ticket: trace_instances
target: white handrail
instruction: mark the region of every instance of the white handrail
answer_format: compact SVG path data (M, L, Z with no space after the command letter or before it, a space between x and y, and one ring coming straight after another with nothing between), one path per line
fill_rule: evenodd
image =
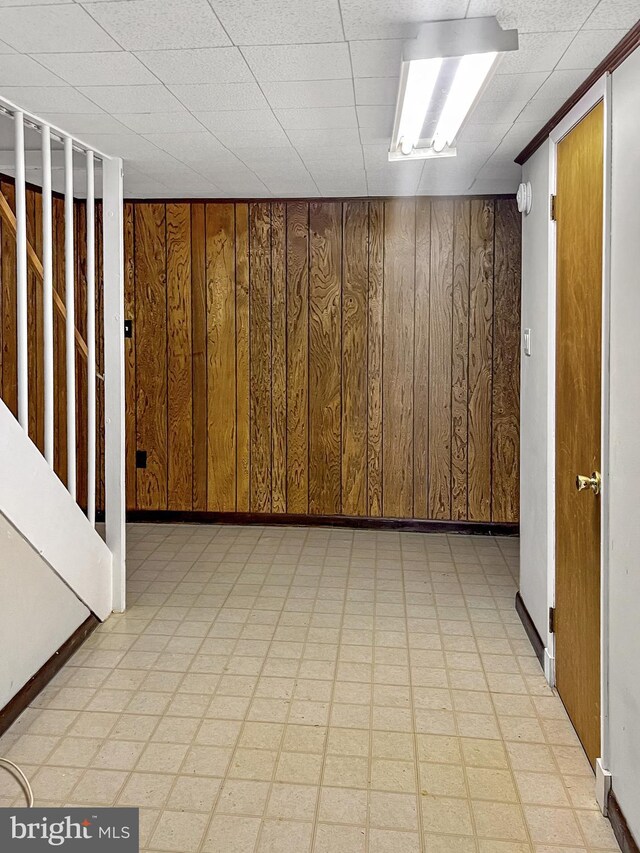
M17 364L18 386L18 420L24 430L28 433L28 303L27 280L27 255L25 165L24 148L24 118L22 112L17 112L14 117L15 123L15 194L16 216L16 273L17 295Z
M44 455L52 469L54 464L54 350L53 327L53 269L52 246L52 205L51 182L51 148L50 129L45 124L42 128L42 172L43 176L42 195L43 276L43 339L44 397Z

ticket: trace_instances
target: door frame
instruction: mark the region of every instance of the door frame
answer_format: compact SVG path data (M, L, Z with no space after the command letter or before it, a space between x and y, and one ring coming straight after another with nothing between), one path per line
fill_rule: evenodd
M600 558L601 583L600 588L601 737L601 757L596 760L596 794L601 810L606 814L606 800L610 784L609 761L608 686L608 659L609 541L609 459L610 389L609 370L610 323L610 230L611 184L611 74L606 74L595 83L549 135L549 198L557 192L557 145L599 101L603 100L604 110L602 307L601 414L601 464L602 470ZM556 577L556 532L555 493L556 461L555 457L556 425L556 342L557 255L556 224L549 214L548 237L548 356L547 397L547 475L549 487L547 502L547 603L549 608L555 607ZM544 663L545 675L550 686L555 687L555 634L548 632Z

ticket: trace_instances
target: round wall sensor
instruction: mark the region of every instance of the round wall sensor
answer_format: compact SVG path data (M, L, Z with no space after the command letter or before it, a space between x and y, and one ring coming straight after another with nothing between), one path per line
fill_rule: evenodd
M532 206L532 189L530 181L519 185L516 197L519 212L529 214Z

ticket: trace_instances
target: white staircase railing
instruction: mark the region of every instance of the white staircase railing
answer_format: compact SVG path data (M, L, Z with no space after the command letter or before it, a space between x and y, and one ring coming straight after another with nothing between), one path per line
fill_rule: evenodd
M15 222L4 198L0 199L3 217L8 218L16 236L16 298L18 422L28 437L30 391L29 384L28 265L35 265L43 282L42 328L44 420L44 457L52 470L54 465L55 395L54 357L54 300L65 315L66 357L65 361L67 461L66 487L72 498L76 500L77 452L76 422L77 398L75 357L76 353L75 287L76 253L74 222L74 152L80 152L84 158L86 181L86 309L86 331L87 381L87 524L95 527L96 507L96 395L97 391L95 306L96 302L95 254L96 165L102 167L104 398L105 541L112 560L111 610L122 611L125 606L125 527L124 366L123 179L122 160L105 154L36 116L0 97L0 112L14 120ZM27 240L25 127L41 133L42 240L42 262ZM64 148L65 288L64 308L53 286L52 139L62 143ZM77 529L77 518L68 531L70 538Z

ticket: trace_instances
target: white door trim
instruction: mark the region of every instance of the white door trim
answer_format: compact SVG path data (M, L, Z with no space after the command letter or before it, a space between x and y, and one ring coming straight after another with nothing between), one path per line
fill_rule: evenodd
M555 194L557 186L557 144L602 99L604 106L603 226L602 313L601 414L601 460L603 483L601 499L601 701L601 757L598 761L601 770L607 771L609 758L608 696L608 627L609 565L608 555L609 521L609 424L610 420L609 389L610 295L610 220L611 198L611 77L608 73L595 83L550 134L549 159L549 195ZM548 400L548 452L547 457L549 490L548 511L547 572L548 607L555 606L556 571L555 556L555 463L556 345L556 223L549 218L549 253ZM555 686L555 636L549 633L545 664L545 674L551 686Z

